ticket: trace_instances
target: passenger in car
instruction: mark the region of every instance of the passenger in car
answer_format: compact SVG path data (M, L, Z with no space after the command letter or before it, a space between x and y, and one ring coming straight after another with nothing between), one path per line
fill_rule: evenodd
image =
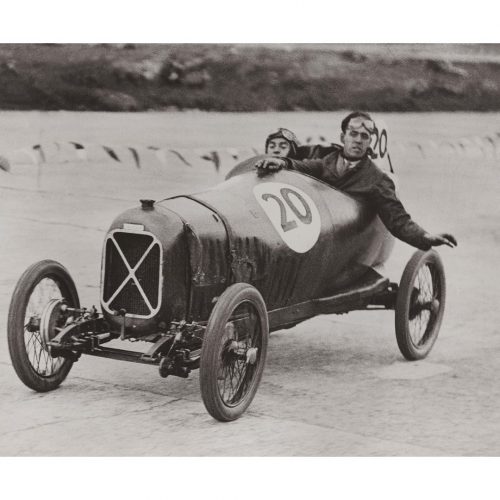
M322 158L308 159L301 160L282 156L261 158L254 163L260 177L284 168L309 174L353 196L367 201L379 216L383 223L394 236L407 243L422 250L427 250L434 246L446 245L454 248L457 244L455 237L448 233L430 234L413 221L396 194L396 190L393 180L373 163L369 157L371 137L375 130L375 123L367 112L358 111L348 114L342 121L340 138L342 146L331 145L331 151Z
M271 133L266 139L265 144L265 154L273 156L289 158L297 158L297 152L300 144L295 134L286 128L280 128L275 132Z

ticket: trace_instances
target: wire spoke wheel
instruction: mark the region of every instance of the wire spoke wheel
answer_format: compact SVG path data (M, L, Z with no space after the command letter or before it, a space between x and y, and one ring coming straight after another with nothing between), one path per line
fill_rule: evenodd
M262 344L262 332L255 307L249 302L244 302L238 306L225 328L225 335L227 339L220 353L219 369L217 377L220 397L226 406L230 407L237 406L245 395L250 382L252 381ZM251 355L256 359L249 359Z
M408 263L403 273L396 302L395 319L396 336L399 348L404 357L409 360L422 359L428 355L438 335L443 316L446 296L446 288L443 264L437 252L431 250L427 252L418 251L414 254Z
M238 418L251 403L258 387L265 363L269 327L265 305L260 293L251 285L244 283L237 283L228 288L219 298L211 314L204 337L200 362L200 387L203 400L208 412L217 420L228 421Z
M78 295L73 281L65 268L55 261L45 260L34 264L25 271L16 285L9 309L8 328L8 338L9 350L13 366L20 379L29 387L39 392L44 392L56 389L66 377L73 362L63 357L52 358L48 344L65 325L68 318L61 310L61 305L65 303L71 307L79 307Z

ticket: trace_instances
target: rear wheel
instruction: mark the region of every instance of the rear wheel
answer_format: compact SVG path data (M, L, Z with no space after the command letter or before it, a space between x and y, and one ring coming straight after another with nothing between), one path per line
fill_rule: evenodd
M404 357L409 360L418 360L426 357L432 348L437 338L442 320L444 311L446 295L446 287L444 270L442 262L437 252L431 250L426 252L416 251L407 264L403 273L397 295L395 311L395 327L398 346Z
M246 283L236 283L225 290L216 303L209 319L203 342L200 360L200 388L203 401L208 412L216 419L222 421L236 420L248 407L254 398L263 372L266 356L269 331L267 311L261 294L252 286Z
M64 305L74 308L79 308L79 300L75 285L67 270L60 263L50 260L45 260L33 264L23 274L16 285L10 305L8 320L8 342L10 355L14 369L23 383L35 391L44 392L57 388L66 377L72 366L72 361L62 357L52 358L47 343L54 338L70 318L64 311Z

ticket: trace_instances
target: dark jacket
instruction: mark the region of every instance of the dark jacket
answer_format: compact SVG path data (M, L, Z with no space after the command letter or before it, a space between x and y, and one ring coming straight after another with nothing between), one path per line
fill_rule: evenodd
M341 176L337 176L335 166L339 156L342 151L342 147L337 145L327 147L315 146L309 151L308 156L316 159L299 160L287 159L289 169L296 170L311 175L352 196L366 201L371 205L387 228L394 236L407 243L422 250L429 250L431 246L426 231L413 221L396 195L394 183L388 175L381 170L367 157L363 158L357 165L351 168ZM323 152L313 148L322 148L329 152L324 158L318 158Z

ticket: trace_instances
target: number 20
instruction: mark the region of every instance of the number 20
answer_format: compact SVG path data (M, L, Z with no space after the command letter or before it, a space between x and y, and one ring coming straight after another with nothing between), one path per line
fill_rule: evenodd
M281 226L284 232L297 228L297 222L294 220L288 220L286 207L283 201L285 202L302 224L310 224L312 221L312 213L310 208L305 199L297 192L289 188L281 188L280 191L283 200L276 195L268 193L262 195L262 199L265 201L272 199L278 203L280 210L280 220ZM297 207L290 198L292 194L302 205L306 213L301 213Z

